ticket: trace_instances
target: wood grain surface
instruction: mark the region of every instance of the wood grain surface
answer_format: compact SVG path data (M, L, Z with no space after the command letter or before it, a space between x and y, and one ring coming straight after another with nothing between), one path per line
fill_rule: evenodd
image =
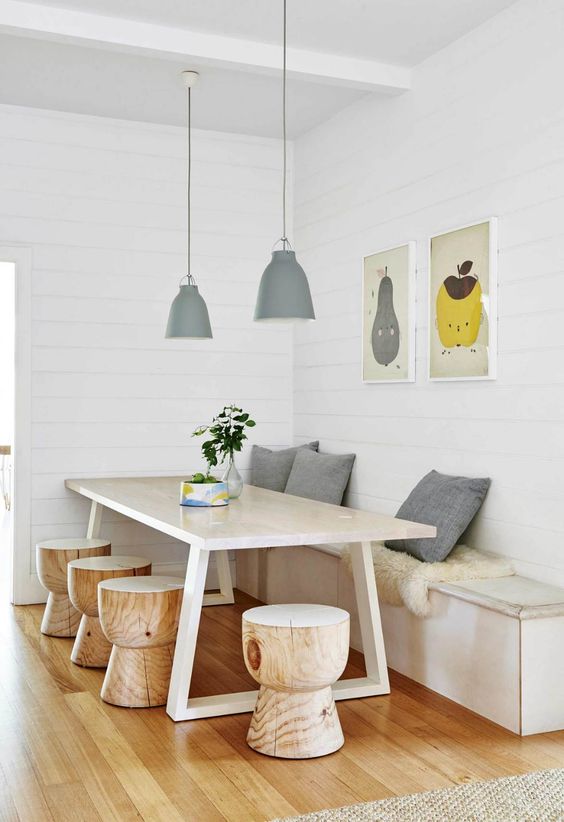
M178 622L183 591L182 580L166 577L148 576L143 579L130 577L101 583L98 588L99 613L102 629L106 637L113 645L101 693L102 700L114 705L140 708L164 705L167 700ZM146 582L152 590L139 590Z
M68 589L71 603L82 616L71 655L71 660L76 664L86 667L107 667L112 649L112 645L103 633L98 616L98 584L107 579L147 575L151 573L151 562L138 557L127 558L119 556L113 556L71 561L68 565Z
M276 606L251 611L243 617L243 648L245 661L248 671L261 685L256 707L248 731L247 742L255 751L276 757L305 759L326 755L335 751L343 745L344 740L331 687L345 669L349 653L349 619L342 620L344 612L339 609L318 606L323 618L329 623L332 615L341 621L335 623L302 627L262 624L253 619L263 619L265 614L275 613ZM296 605L296 621L300 624Z
M69 562L76 559L107 555L111 554L111 544L99 540L89 541L81 538L76 541L76 547L69 547L73 540L61 540L61 547L50 547L50 543L38 543L36 550L36 564L39 580L49 593L40 631L46 635L62 637L76 637L81 615L71 603L68 592L67 566Z

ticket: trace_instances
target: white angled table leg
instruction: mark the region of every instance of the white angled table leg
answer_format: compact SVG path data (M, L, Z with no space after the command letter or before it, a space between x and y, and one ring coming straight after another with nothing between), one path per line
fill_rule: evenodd
M373 695L381 694L390 692L389 680L374 569L371 542L364 542L351 544L350 549L354 582L367 676L366 680L374 685ZM343 691L347 689L347 681L341 680L337 685ZM335 698L347 698L345 695Z
M231 574L228 550L224 551L214 551L219 582L219 592L215 593L205 594L203 604L206 606L211 605L234 604L234 595Z
M191 544L187 568L174 657L166 712L176 721L188 718L188 699L200 619L203 602L206 577L210 552Z
M175 721L188 720L254 711L257 694L257 690L188 699L199 621L203 598L208 552L192 548L190 554L170 689L167 712ZM373 563L370 542L350 545L356 596L360 622L367 676L353 679L341 679L333 685L334 699L339 700L367 697L388 694L390 690Z
M89 538L98 538L100 535L101 526L104 507L99 503L92 501L86 537Z

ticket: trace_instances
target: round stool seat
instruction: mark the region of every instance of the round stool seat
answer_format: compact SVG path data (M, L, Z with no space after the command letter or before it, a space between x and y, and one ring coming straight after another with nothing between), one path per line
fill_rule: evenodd
M76 635L80 618L80 614L71 603L68 593L67 570L68 562L78 559L107 555L111 554L111 544L108 540L77 537L47 540L36 543L36 563L39 580L49 594L41 626L42 633L52 636L65 637L72 637Z
M349 651L349 614L342 609L323 605L289 604L264 606L251 609L243 613L243 650L247 670L260 685L259 694L247 738L249 746L264 754L286 758L309 758L333 752L345 744L331 688L345 668Z
M66 538L45 540L37 543L35 547L47 550L76 550L80 551L105 547L110 545L109 541L104 539L94 538L79 537L77 538Z
M311 628L336 625L350 620L349 612L337 607L320 604L274 604L251 608L243 613L243 617L246 621L259 625L284 628Z
M154 575L150 575L141 578L137 578L133 576L106 580L100 585L100 589L117 592L134 594L155 593L160 594L184 589L184 581L178 577Z
M113 645L106 675L101 693L102 699L112 704L130 707L147 707L166 704L179 616L185 582L176 577L158 576L131 576L104 580L98 585L98 608L102 629L106 637Z
M108 579L138 575L147 575L151 573L151 562L144 557L111 555L85 558L74 560L68 563L68 590L71 603L82 615L76 638L71 655L71 660L76 664L86 667L107 667L112 647L103 633L98 616L98 583Z
M91 616L98 616L98 583L116 578L143 576L150 574L151 561L144 557L121 555L110 555L73 560L68 563L68 588L71 599L76 608Z

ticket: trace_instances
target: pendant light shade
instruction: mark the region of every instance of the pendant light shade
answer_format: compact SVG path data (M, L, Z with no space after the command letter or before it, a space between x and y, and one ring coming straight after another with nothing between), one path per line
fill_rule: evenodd
M286 235L286 180L287 158L286 141L286 57L287 53L286 40L287 25L286 0L283 0L283 73L282 96L283 168L282 203L282 250L273 251L271 261L263 272L258 293L254 316L255 321L277 321L314 320L315 315L307 276L297 260Z
M256 321L273 320L271 321L314 320L315 316L309 285L305 272L298 262L294 250L282 249L273 252L271 261L266 268L262 276L259 288L254 317Z
M191 184L191 89L198 79L199 75L194 71L185 71L181 73L187 92L187 216L187 276L180 281L178 294L173 300L170 310L165 334L165 338L177 338L200 339L213 338L207 306L197 287L195 280L190 271L191 257L191 204L190 200ZM188 280L184 285L183 279Z
M180 284L179 292L172 302L165 334L165 338L212 338L212 333L207 306L195 283L190 281L186 284Z

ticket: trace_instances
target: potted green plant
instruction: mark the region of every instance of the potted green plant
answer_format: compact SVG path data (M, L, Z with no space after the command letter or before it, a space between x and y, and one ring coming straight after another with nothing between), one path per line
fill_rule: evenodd
M243 480L235 464L234 454L241 451L243 443L247 438L246 429L254 427L256 423L251 419L249 414L233 404L224 407L221 411L212 421L210 425L199 426L191 435L199 437L209 433L209 438L202 443L202 453L208 465L208 472L220 463L228 462L227 468L224 473L222 480L227 483L230 498L236 498L240 496L243 486Z

